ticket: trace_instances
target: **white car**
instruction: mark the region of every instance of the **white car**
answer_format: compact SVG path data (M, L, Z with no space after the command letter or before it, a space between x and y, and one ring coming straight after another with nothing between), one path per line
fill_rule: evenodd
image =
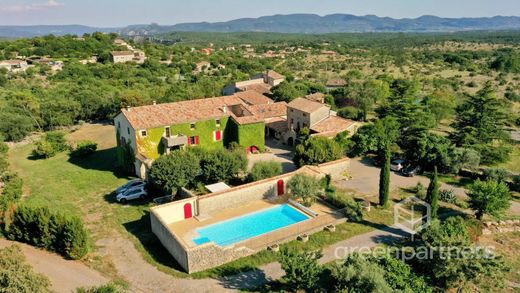
M129 200L139 199L143 199L147 197L147 191L146 191L144 186L139 186L141 187L135 187L127 190L121 193L117 194L116 199L119 202L124 203L128 201Z
M137 188L138 187L145 186L146 183L143 180L139 179L135 179L129 181L125 184L116 189L116 194L119 194L124 192L129 189Z
M397 172L402 170L405 166L406 161L402 159L396 159L391 162L390 169Z

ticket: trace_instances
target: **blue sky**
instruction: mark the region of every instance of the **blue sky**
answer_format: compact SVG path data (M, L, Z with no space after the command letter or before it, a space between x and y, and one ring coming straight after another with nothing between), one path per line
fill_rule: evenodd
M210 21L208 22L223 21L245 17L255 17L276 14L305 13L313 13L321 15L336 13L346 13L358 15L372 14L397 18L416 17L427 14L448 17L473 17L503 15L513 15L520 16L520 0L263 0L259 1L247 0L130 0L0 0L0 25L68 24L81 24L95 26L124 26L130 24L141 24L154 22L165 25L186 22Z

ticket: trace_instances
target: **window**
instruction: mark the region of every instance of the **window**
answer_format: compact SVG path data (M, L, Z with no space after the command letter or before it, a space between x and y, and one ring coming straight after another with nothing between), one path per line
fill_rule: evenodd
M118 129L120 129L121 125L120 126L120 121L118 121Z
M147 135L147 131L146 130L142 130L141 132L141 136L144 137L148 136Z
M195 123L190 123L190 130L195 130L196 128L196 127Z
M215 122L217 127L220 127L221 125L221 120L220 119L216 119Z
M168 138L171 136L170 127L165 127L165 136Z
M130 129L131 128L127 127L127 132L129 136L130 134Z
M294 124L294 119L291 118L290 123L293 124Z
M214 135L215 141L221 141L222 139L222 131L220 130L218 130L214 132Z
M306 117L306 113L301 114L304 116L302 117Z
M199 143L199 137L197 136L191 136L190 138L189 136L188 144L191 145L198 145Z
M292 109L290 109L290 112L294 112L294 110Z

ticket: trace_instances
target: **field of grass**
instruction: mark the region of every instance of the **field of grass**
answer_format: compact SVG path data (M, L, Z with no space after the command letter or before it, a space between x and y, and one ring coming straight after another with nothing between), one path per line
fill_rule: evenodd
M71 142L88 139L98 142L99 147L97 152L89 158L83 159L72 158L66 153L61 153L52 158L41 160L29 159L33 147L32 143L11 148L9 155L11 166L24 180L25 194L24 203L31 205L46 205L66 213L82 216L90 231L94 242L110 236L116 230L130 238L146 260L154 265L160 270L179 277L188 277L180 269L178 265L150 230L149 208L152 204L148 202L136 201L126 205L115 203L113 191L116 187L124 183L128 178L118 173L115 167L115 135L112 125L83 125L79 130L68 135ZM306 244L294 240L286 245L295 249L319 249L350 237L370 231L382 225L390 224L393 218L390 210L376 209L369 212L364 223L345 223L338 226L336 232L320 232L311 236ZM196 278L207 277L217 277L255 268L260 265L274 261L276 257L275 253L263 251L255 255L240 259L220 267L192 275ZM108 261L99 256L94 252L88 264L108 274L116 274Z

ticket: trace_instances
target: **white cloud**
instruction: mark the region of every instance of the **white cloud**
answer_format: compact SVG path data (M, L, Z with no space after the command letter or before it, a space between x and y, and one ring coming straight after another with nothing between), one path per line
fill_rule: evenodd
M20 4L8 5L4 5L0 8L0 12L23 12L32 11L43 10L62 7L64 4L59 2L55 0L49 0L46 2L38 3Z

